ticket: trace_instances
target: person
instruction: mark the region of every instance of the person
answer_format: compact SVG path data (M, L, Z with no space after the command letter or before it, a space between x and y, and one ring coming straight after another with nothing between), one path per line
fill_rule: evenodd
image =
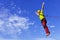
M41 20L42 25L46 33L46 36L50 35L50 32L47 26L47 22L43 12L44 8L44 3L43 1L41 10L37 10L37 15L38 15L40 20Z

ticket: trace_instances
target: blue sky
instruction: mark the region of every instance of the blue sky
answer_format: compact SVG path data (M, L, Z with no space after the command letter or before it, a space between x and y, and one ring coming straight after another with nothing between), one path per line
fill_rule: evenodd
M60 0L4 0L0 0L0 39L3 40L60 40L60 35L59 35L60 33L59 29L60 31L60 26L59 28L60 24L59 21L60 23L60 7L59 3L60 5ZM34 13L39 9L41 9L41 6L43 1L45 2L45 3L44 7L45 5L44 11L45 17L46 15L47 24L51 33L50 36L46 37L46 35L42 25L41 24L41 20L40 22L39 17Z

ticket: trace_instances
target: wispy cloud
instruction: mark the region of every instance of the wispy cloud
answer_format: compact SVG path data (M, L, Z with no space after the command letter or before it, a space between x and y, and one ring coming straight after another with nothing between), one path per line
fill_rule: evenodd
M54 28L56 26L52 25L51 24L50 28Z
M33 25L34 23L33 21L32 23L28 17L27 18L25 17L21 17L17 15L12 15L11 10L6 8L1 8L0 13L0 33L1 31L2 35L4 34L5 35L9 35L13 37L17 37L18 34L19 36L22 32L22 30L27 30L29 27L29 25ZM18 12L21 13L21 11Z
M22 40L20 39L13 39L15 38L12 39L0 38L0 40Z
M9 18L9 23L11 23L14 27L18 28L16 27L23 29L28 29L29 25L30 25L29 20L28 18L21 17L17 16L13 16ZM31 24L32 24L32 23L31 22Z
M38 38L35 40L55 40L57 39L51 38Z

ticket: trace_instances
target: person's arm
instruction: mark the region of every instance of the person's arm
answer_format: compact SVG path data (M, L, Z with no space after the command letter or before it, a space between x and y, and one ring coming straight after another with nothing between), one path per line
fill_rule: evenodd
M43 13L44 9L44 3L43 1L41 10Z

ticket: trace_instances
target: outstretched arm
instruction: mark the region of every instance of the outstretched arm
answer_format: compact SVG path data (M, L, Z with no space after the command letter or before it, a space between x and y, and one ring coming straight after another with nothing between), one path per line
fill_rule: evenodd
M41 11L44 11L44 3L43 1Z

